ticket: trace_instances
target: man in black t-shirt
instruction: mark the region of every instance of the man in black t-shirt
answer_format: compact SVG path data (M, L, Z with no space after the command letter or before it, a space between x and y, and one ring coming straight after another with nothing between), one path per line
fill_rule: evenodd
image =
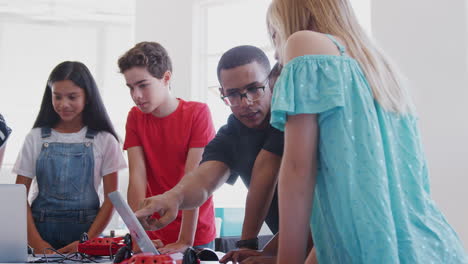
M231 108L232 113L229 117L227 124L220 128L216 136L205 148L201 164L198 168L185 177L171 190L162 195L152 197L145 199L143 209L135 212L147 229L161 228L174 220L179 209L188 209L198 207L220 186L226 182L232 184L240 177L249 190L246 203L246 210L241 239L237 244L238 247L257 249L257 237L264 220L275 235L278 231L278 208L276 186L283 148L283 133L270 126L269 122L271 98L271 90L268 84L270 68L270 64L264 52L254 46L238 46L224 53L219 62L217 71L220 84L221 99ZM264 249L265 254L273 254L276 250L276 239L273 239ZM251 251L243 256L232 253L228 253L230 259L237 260L251 254L258 254ZM161 219L148 219L155 211L161 215Z
M202 164L209 161L220 161L230 168L230 175L226 182L233 185L239 176L249 191L247 198L246 211L240 245L247 240L256 238L264 220L275 235L278 231L278 210L276 186L276 179L283 151L284 136L282 132L274 128L269 124L271 93L269 77L274 78L278 76L269 76L270 65L266 56L260 49L250 46L240 46L227 51L221 58L218 65L218 78L221 85L220 89L221 97L227 105L231 107L232 113L227 120L227 124L220 128L216 136L205 148L202 160ZM256 178L252 182L253 174Z

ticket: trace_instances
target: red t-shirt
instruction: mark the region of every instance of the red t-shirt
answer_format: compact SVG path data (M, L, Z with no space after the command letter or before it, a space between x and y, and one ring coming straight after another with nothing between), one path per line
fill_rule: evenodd
M166 117L158 118L150 113L146 114L140 111L137 107L133 107L130 111L127 119L124 149L140 145L144 150L147 179L146 197L162 194L172 188L181 180L185 173L185 165L189 148L204 148L215 135L215 132L209 109L206 104L197 102L188 102L178 98L179 104L176 110ZM206 244L214 240L216 233L215 226L213 201L211 196L199 209L199 217L194 242L194 246ZM164 244L175 243L178 238L182 220L182 211L179 211L177 218L165 228L155 231L148 232L151 239L161 239Z

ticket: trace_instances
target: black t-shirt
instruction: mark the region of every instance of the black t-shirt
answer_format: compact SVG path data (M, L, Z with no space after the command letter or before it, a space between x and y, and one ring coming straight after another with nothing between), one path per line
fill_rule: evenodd
M211 161L219 161L224 163L230 168L231 174L227 182L231 185L235 183L239 175L247 188L249 188L253 166L259 152L263 149L279 156L283 155L284 133L270 126L264 129L255 129L249 128L244 125L232 114L228 118L227 124L220 128L215 137L205 148L203 155L202 162ZM272 232L276 234L279 228L278 199L277 190L276 190L266 218L266 222Z

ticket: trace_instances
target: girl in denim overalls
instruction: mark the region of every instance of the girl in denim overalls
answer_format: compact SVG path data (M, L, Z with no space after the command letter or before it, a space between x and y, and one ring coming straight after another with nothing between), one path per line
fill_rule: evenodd
M96 237L103 231L111 218L113 209L106 194L117 189L117 171L126 167L119 145L117 136L107 114L93 77L85 65L79 62L63 62L54 69L49 77L38 116L32 130L27 136L21 152L13 170L17 175L17 183L25 184L29 192L32 183L39 191L33 194L33 201L28 211L28 243L37 253L50 252L54 249L64 253L76 251L76 247L82 233L87 232L90 237ZM97 191L102 177L105 199L101 206Z

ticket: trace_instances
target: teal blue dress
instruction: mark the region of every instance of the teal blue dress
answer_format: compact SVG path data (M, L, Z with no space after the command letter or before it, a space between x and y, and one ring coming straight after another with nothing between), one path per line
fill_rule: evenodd
M444 263L468 263L466 253L459 238L430 197L428 171L415 116L389 113L375 101L370 87L357 61L345 54L345 50L333 37L329 36L340 50L342 56L324 55L308 55L295 58L285 66L274 88L271 110L271 125L283 131L288 115L305 114L317 114L319 129L318 166L313 207L310 223L316 248L318 260L320 264L405 263L411 264Z

